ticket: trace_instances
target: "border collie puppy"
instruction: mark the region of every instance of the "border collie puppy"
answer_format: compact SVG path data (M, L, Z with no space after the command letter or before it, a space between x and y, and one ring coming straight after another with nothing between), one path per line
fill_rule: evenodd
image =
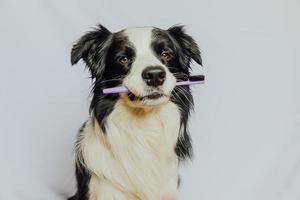
M68 200L178 200L178 168L179 162L191 156L191 143L187 128L187 123L190 111L193 106L193 99L188 86L175 86L176 80L186 80L189 76L190 64L192 60L201 65L201 58L199 49L192 37L186 34L182 26L174 26L166 30L153 27L141 27L129 28L113 33L100 24L96 29L83 35L72 48L71 57L72 66L82 59L85 63L91 74L93 81L93 96L90 107L90 116L80 130L75 147L76 163L77 193ZM103 94L102 89L121 85L126 86L130 92L118 94Z

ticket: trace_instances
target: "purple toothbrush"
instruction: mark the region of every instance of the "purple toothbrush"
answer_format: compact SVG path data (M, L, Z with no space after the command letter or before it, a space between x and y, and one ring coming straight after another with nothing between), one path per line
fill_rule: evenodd
M205 82L205 76L203 75L194 75L196 76L191 76L190 75L189 80L184 81L180 81L176 82L176 86L191 85L200 84L204 84ZM122 93L126 93L128 92L128 88L124 86L117 86L119 87L115 87L103 89L103 94L109 94Z

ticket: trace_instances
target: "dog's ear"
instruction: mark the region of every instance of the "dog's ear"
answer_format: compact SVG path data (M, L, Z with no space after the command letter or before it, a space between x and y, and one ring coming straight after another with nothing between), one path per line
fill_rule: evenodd
M73 47L71 51L71 64L73 65L75 64L81 59L85 62L91 73L92 78L95 78L97 76L101 76L102 73L104 69L104 49L108 46L107 42L109 37L112 33L102 25L98 25L98 27L82 36Z
M170 35L175 38L175 39L181 47L182 51L187 57L185 60L185 63L189 64L192 58L197 64L202 65L202 61L201 54L199 48L197 44L194 40L190 35L186 34L183 26L172 26L167 30Z

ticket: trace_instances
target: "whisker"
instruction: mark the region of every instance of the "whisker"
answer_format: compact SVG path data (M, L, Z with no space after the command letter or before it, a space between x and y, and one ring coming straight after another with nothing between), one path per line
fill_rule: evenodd
M191 96L189 97L187 96L185 90L184 89L180 87L177 87L173 90L176 91L176 89L179 93L181 95L187 100L190 105L193 105L192 97Z
M174 90L174 93L171 94L175 96L172 96L176 98L176 100L179 100L185 108L189 108L187 104L185 103L187 102L184 102L180 95L179 95L177 91Z

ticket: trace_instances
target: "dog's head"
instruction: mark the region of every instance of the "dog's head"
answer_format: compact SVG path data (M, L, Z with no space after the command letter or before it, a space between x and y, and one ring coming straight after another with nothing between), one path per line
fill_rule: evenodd
M193 38L185 33L182 26L175 26L165 30L152 27L146 27L128 28L116 33L112 33L104 27L100 25L97 29L86 34L80 38L78 42L74 45L71 54L71 63L75 64L81 59L83 59L91 73L91 77L95 80L94 95L99 96L103 95L101 90L107 87L113 87L123 85L129 89L128 93L120 95L120 98L124 98L129 105L135 107L147 107L160 105L170 100L170 97L175 86L176 80L183 80L188 79L191 59L201 65L201 58L199 49Z

